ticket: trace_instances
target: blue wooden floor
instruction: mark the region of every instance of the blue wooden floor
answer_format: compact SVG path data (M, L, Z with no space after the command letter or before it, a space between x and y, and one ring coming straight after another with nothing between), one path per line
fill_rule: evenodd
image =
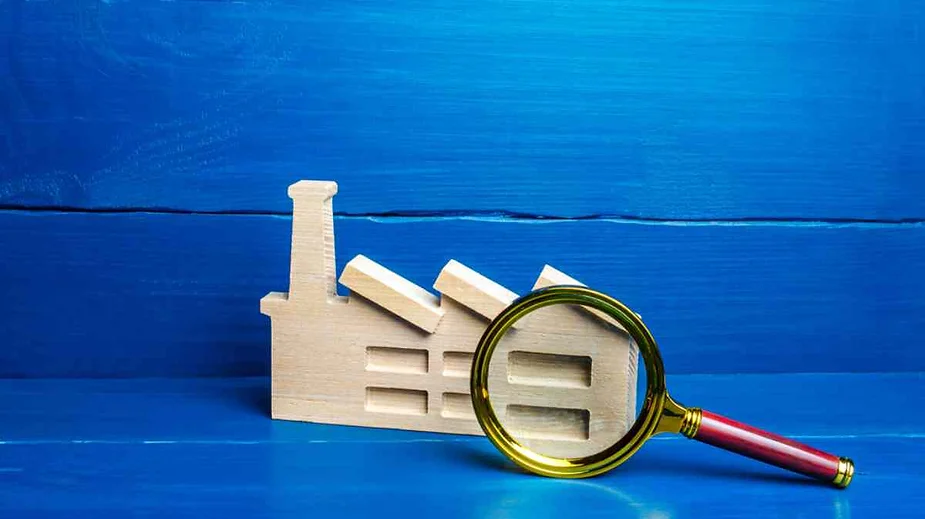
M851 487L840 490L678 437L655 437L628 463L603 476L586 480L553 480L520 472L495 451L486 438L274 421L268 418L269 386L266 378L79 380L0 380L0 513L3 517L64 516L241 517L412 516L533 518L594 516L656 518L705 517L920 517L925 501L925 415L913 412L925 389L925 373L923 374L683 375L668 379L676 397L799 439L807 443L856 460L857 472Z

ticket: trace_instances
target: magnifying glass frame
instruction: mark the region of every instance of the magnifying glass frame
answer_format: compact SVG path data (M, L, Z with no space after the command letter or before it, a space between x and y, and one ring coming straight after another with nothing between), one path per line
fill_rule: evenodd
M661 433L676 433L777 466L823 480L842 488L847 486L854 474L854 465L851 460L834 456L779 436L759 430L698 408L686 408L673 400L667 392L664 366L656 341L639 316L619 301L605 294L583 286L559 285L536 290L514 301L493 320L484 333L475 351L471 368L470 391L474 412L480 426L493 445L522 468L541 475L562 478L583 478L602 474L625 462L653 435ZM488 388L489 367L492 356L502 337L517 321L530 312L555 304L574 304L597 310L614 319L629 335L641 353L646 373L646 396L639 415L629 431L616 443L600 452L585 457L565 458L545 456L524 446L503 427L492 405Z

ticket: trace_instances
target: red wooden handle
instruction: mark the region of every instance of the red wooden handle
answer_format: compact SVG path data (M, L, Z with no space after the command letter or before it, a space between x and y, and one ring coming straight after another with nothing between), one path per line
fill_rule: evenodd
M778 435L763 431L710 412L703 410L699 426L692 438L705 443L801 474L829 482L843 488L849 484L854 472L853 462L846 458L841 458Z

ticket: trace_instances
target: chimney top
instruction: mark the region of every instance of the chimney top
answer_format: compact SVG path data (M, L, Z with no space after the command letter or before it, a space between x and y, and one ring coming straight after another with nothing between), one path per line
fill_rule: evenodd
M311 199L326 200L332 198L338 192L338 186L336 182L330 181L319 181L301 180L289 186L288 191L289 198Z

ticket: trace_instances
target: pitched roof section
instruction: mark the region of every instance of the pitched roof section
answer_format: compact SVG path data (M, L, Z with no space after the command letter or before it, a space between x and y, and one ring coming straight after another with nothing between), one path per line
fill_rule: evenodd
M340 278L340 282L352 291L377 304L401 318L430 333L435 331L445 312L440 306L439 299L433 294L362 255L358 255L346 265Z
M534 290L537 289L555 285L568 285L587 286L577 280L550 266L546 265L541 273L534 286ZM615 320L601 311L592 308L582 307L585 310L611 325L623 330L624 328Z
M490 320L496 316L518 297L517 294L460 263L451 259L442 270L433 287L444 295L465 306L482 316Z
M537 289L555 285L570 285L587 286L582 283L558 270L549 265L545 265L533 288L535 290Z
M362 255L358 255L345 266L339 281L353 292L372 302L425 331L433 334L446 312L435 295ZM434 285L439 292L487 319L491 320L517 298L517 294L455 260L450 260L441 271ZM548 265L546 265L535 284L534 289L557 285L586 285ZM586 309L589 313L614 326L623 329L615 320L598 310Z

